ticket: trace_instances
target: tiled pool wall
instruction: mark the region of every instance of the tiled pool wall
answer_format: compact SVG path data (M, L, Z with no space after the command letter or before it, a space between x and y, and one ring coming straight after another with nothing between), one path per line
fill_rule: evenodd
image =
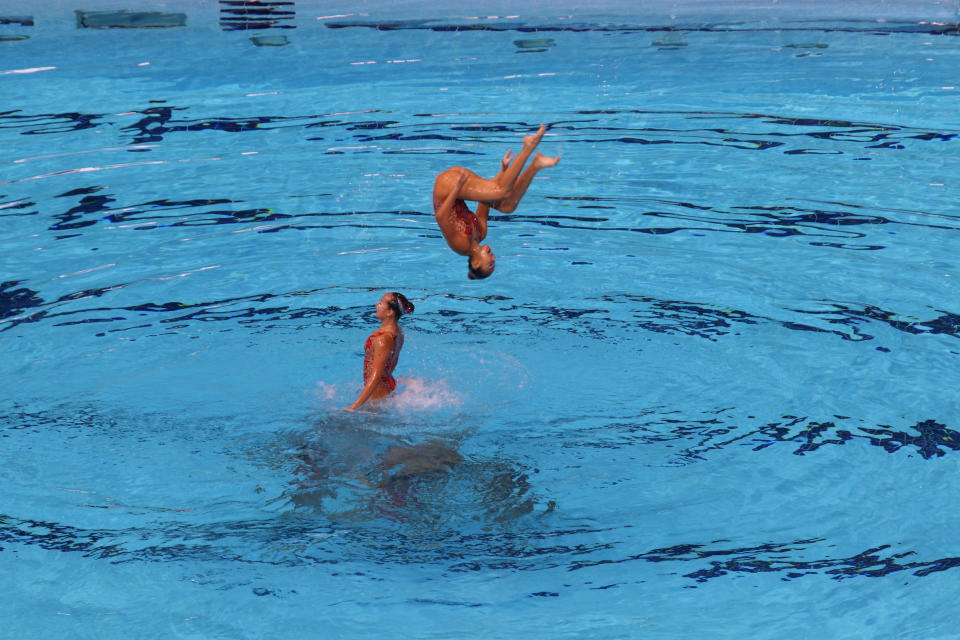
M825 0L587 0L536 0L532 1L482 0L478 2L426 2L422 0L259 0L52 0L46 1L0 0L0 35L32 36L44 31L85 28L182 28L219 31L240 29L281 34L298 29L320 28L335 20L435 20L463 26L491 25L535 29L537 25L561 26L565 23L622 20L678 27L690 26L707 21L757 22L809 20L818 21L849 19L887 21L929 21L952 23L960 21L960 0L846 0L842 3Z

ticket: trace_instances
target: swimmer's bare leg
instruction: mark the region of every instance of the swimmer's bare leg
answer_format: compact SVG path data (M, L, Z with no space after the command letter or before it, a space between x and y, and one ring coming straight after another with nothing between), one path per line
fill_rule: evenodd
M482 177L465 168L456 168L464 182L454 191L454 199L482 202L490 202L500 200L509 196L509 191L497 182Z
M530 165L520 176L509 195L502 200L493 204L494 208L503 213L512 213L515 209L526 192L535 175L542 169L554 166L559 162L560 157L550 157L537 153Z
M496 177L496 182L508 191L512 190L514 183L527 160L530 155L536 148L539 144L546 130L545 125L541 124L538 130L535 134L525 136L521 152L516 156L505 170Z
M546 130L545 125L541 125L537 133L525 136L522 150L509 164L506 168L501 170L493 180L483 178L464 168L459 168L460 172L465 172L468 176L465 182L459 187L456 198L470 201L493 203L503 200L509 197L519 174L530 155L540 142Z

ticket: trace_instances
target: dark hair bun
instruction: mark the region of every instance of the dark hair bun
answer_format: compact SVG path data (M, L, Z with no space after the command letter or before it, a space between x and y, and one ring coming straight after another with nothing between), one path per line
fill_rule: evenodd
M400 309L405 314L412 313L414 310L414 306L402 293L394 292L395 299L397 304Z

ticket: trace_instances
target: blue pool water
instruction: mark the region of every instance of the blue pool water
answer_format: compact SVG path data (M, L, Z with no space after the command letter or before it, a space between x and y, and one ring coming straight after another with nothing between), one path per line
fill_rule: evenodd
M960 441L956 416L960 325L957 210L960 60L956 7L942 3L728 3L484 6L474 14L454 7L296 2L294 16L263 30L230 29L228 3L165 3L164 10L187 13L187 26L162 29L81 30L65 2L34 8L34 24L0 20L0 34L30 36L0 42L0 374L6 391L0 398L0 611L9 637L66 638L514 638L952 638L960 552L955 497ZM543 121L551 126L541 149L563 160L538 176L516 214L492 216L488 240L499 256L495 276L472 283L436 230L429 205L433 175L456 163L492 175L500 157ZM406 319L400 391L380 412L342 413L359 389L363 339L377 326L372 304L389 289L405 292L418 308ZM255 46L250 36L286 37L286 46ZM28 13L9 2L0 17Z

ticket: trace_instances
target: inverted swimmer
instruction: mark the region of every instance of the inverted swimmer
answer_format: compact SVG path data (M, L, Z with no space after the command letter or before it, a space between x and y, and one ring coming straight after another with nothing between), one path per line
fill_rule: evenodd
M546 129L542 124L536 134L525 136L521 152L515 158L509 150L502 159L500 169L493 179L485 179L463 167L456 166L447 169L436 177L433 194L433 202L436 220L450 248L457 253L468 257L468 278L479 279L488 277L495 269L495 256L488 245L480 245L487 235L487 220L490 207L504 213L513 213L539 169L556 165L561 158L535 154L532 162L521 175L521 170L531 154L540 142ZM466 200L478 202L475 215L465 204Z
M363 378L364 388L355 402L345 409L354 410L369 401L382 399L391 393L397 386L392 374L397 364L404 340L403 333L397 321L401 315L414 312L414 306L403 294L392 292L383 295L376 305L375 316L381 320L381 326L368 337L364 346Z

